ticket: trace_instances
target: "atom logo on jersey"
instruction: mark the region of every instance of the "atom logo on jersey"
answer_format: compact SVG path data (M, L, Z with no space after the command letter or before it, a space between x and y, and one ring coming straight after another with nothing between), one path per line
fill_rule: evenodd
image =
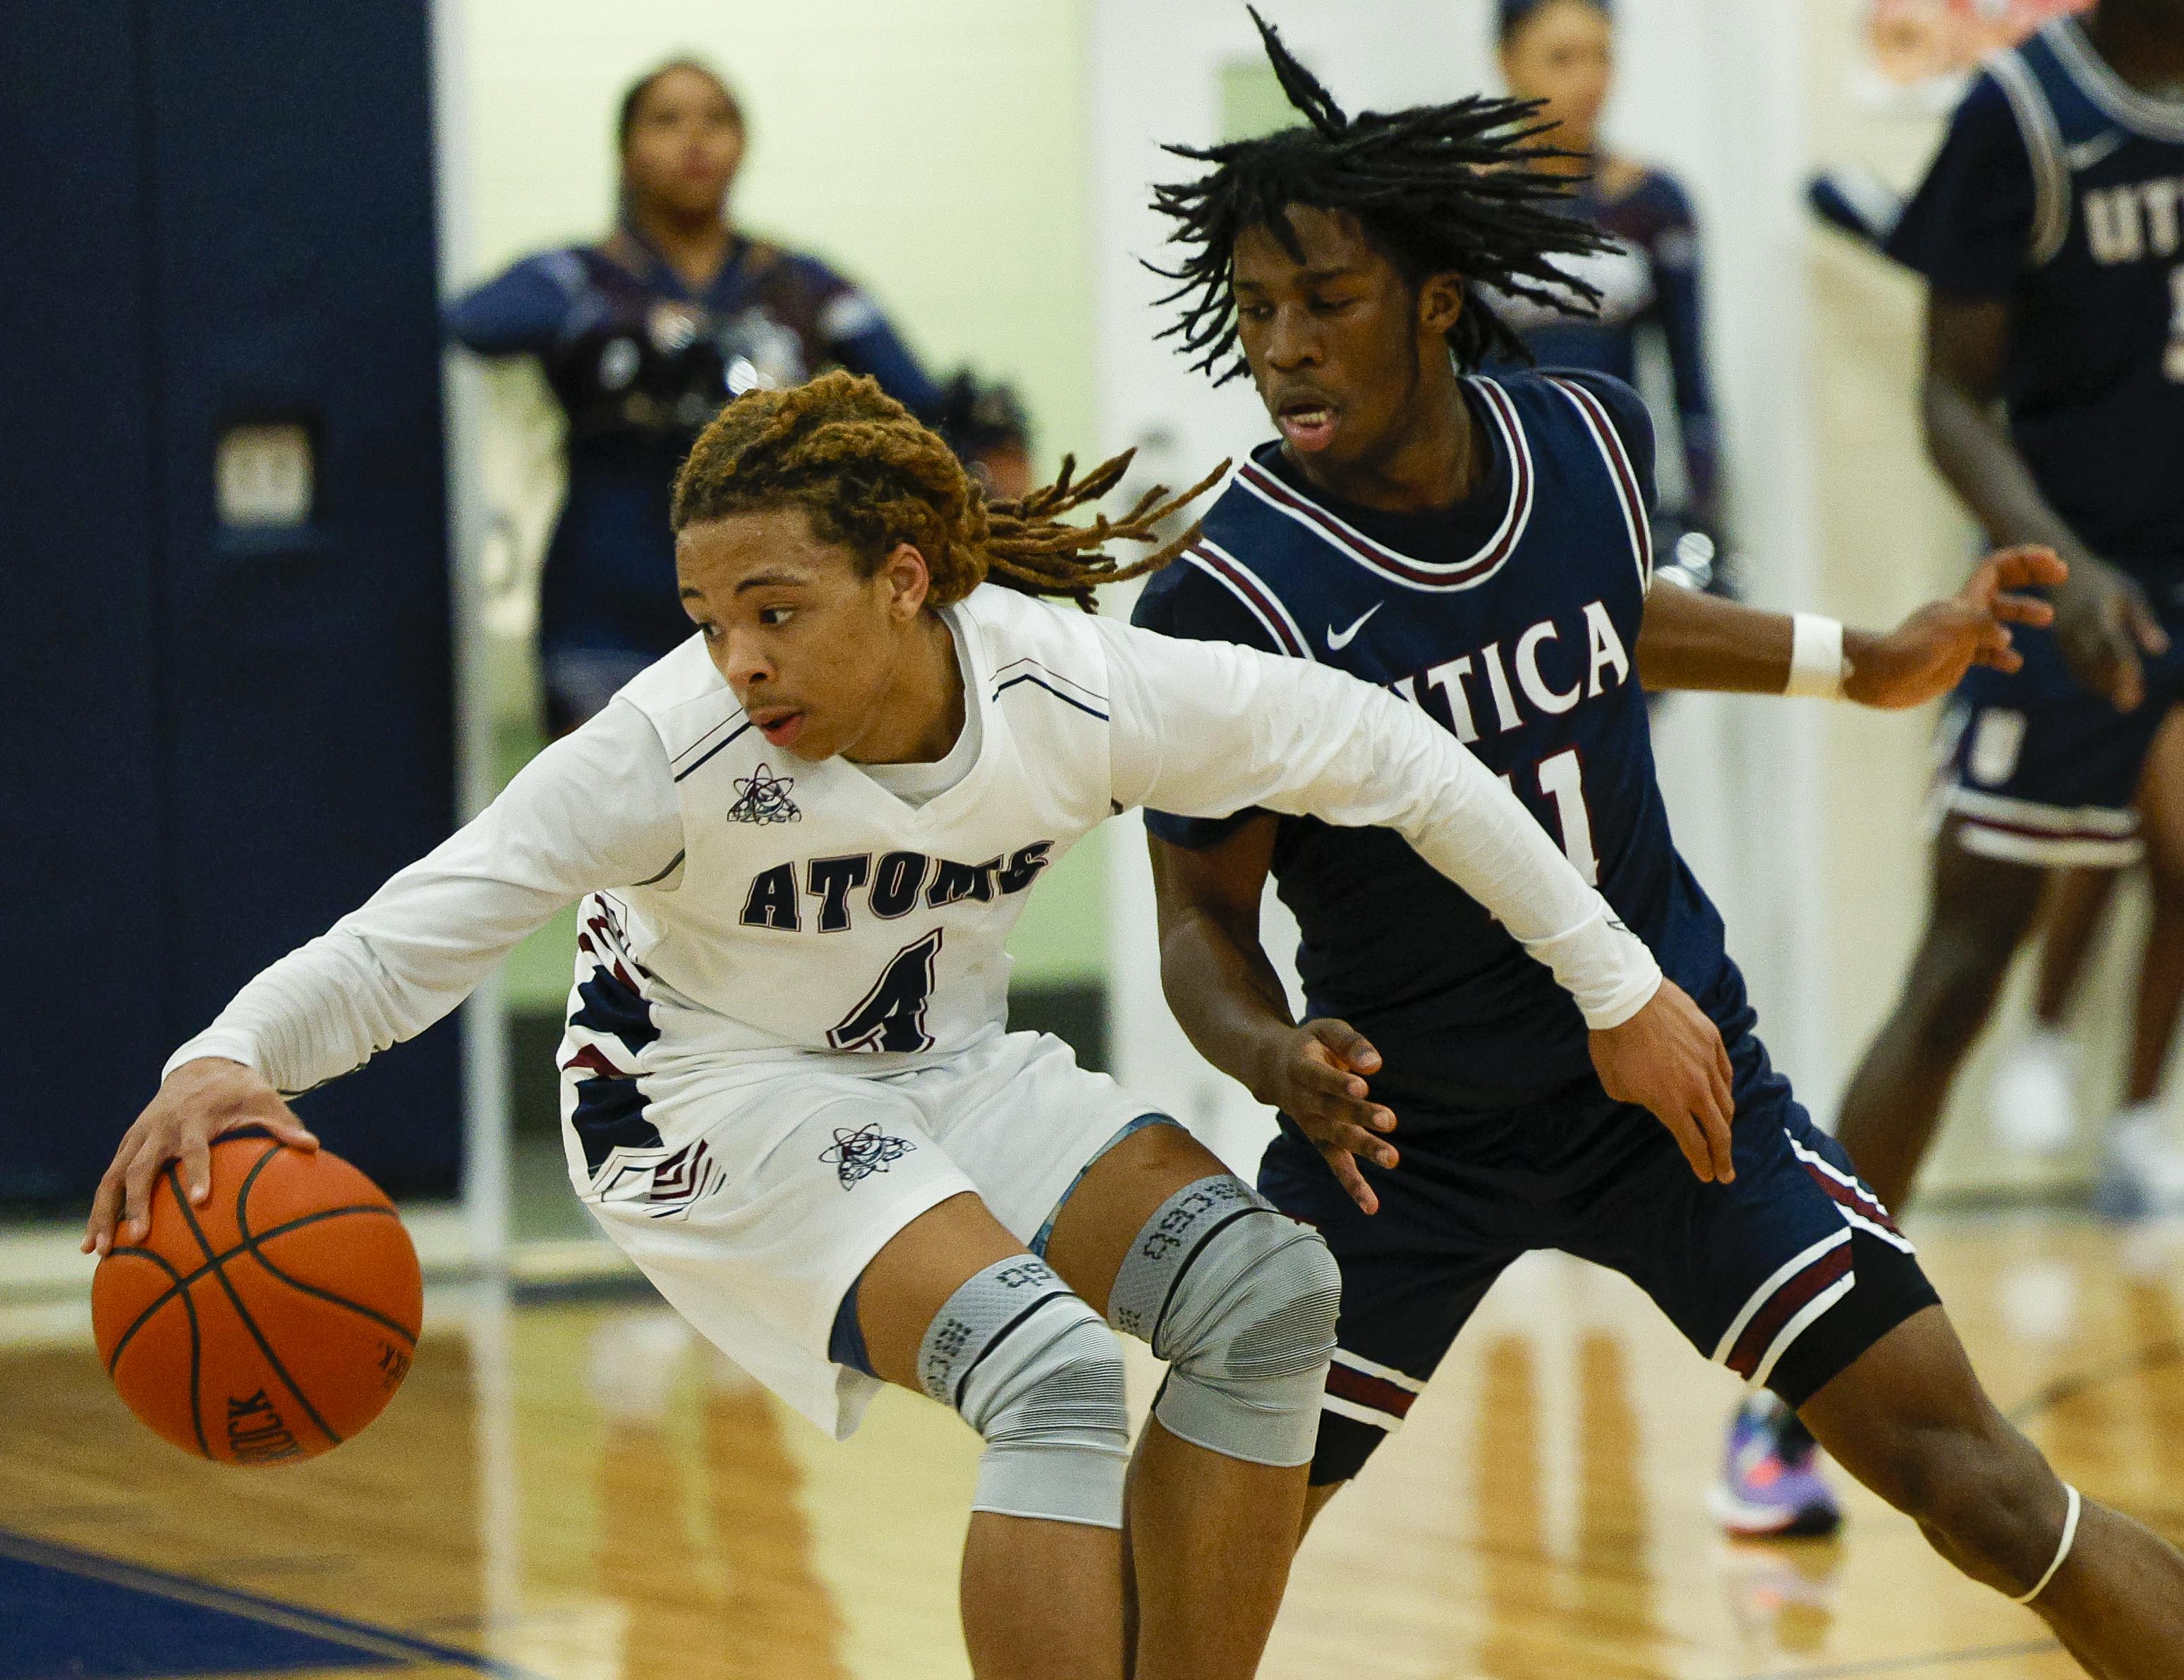
M834 1143L818 1157L822 1163L835 1166L842 1188L848 1191L872 1174L887 1171L894 1163L915 1149L915 1143L907 1139L883 1135L877 1122L870 1122L853 1131L838 1128L833 1131Z
M760 762L749 777L737 777L733 782L738 796L726 812L727 821L759 824L800 821L802 813L789 796L794 784L793 777L777 777L767 765Z

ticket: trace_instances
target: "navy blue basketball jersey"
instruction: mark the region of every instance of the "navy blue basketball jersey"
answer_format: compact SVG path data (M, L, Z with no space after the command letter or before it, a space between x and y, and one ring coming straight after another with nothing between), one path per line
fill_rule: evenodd
M1173 635L1235 642L1329 664L1392 690L1462 737L1513 789L1678 982L1720 1021L1743 1010L1743 985L1725 955L1721 920L1674 848L1658 783L1635 656L1651 573L1652 428L1635 392L1605 375L1563 372L1472 377L1462 388L1491 459L1472 495L1440 514L1396 515L1345 504L1308 486L1273 442L1257 449L1216 501L1196 546L1150 581L1134 615L1138 624ZM1558 1088L1591 1072L1584 1022L1567 997L1481 907L1428 865L1394 832L1282 818L1272 865L1280 893L1301 926L1299 966L1312 1013L1345 1018L1373 1040L1392 1071L1434 1082L1457 1100L1499 1105ZM1148 813L1155 834L1194 850L1216 843L1251 814L1215 822Z
M2098 56L2076 19L2064 17L1987 64L1959 107L1941 152L1888 247L1945 297L2008 302L2013 319L2003 387L2013 437L2052 506L2093 550L2163 588L2184 581L2184 102L2157 98L2130 86Z

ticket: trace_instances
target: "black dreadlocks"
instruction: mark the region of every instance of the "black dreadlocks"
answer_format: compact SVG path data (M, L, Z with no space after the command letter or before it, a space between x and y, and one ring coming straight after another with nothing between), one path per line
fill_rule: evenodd
M1324 86L1290 53L1255 8L1248 8L1285 96L1309 122L1269 136L1202 148L1172 144L1167 153L1215 167L1194 182L1156 186L1155 207L1176 224L1168 242L1196 248L1173 269L1146 265L1178 286L1159 302L1181 304L1180 319L1162 333L1219 384L1243 372L1232 291L1234 242L1245 228L1265 225L1298 262L1305 256L1288 216L1295 205L1354 214L1372 242L1414 283L1435 274L1456 273L1465 280L1465 305L1448 338L1457 364L1467 370L1495 355L1529 362L1524 344L1477 293L1479 283L1573 314L1591 314L1601 294L1550 260L1613 248L1607 235L1546 207L1572 196L1572 184L1531 165L1572 153L1535 142L1555 125L1535 121L1541 103L1473 96L1446 104L1347 117Z

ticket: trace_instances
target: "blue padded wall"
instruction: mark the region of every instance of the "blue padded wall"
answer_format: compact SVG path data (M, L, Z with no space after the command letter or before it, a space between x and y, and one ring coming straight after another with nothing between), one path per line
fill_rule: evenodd
M429 36L422 0L297 6L274 0L17 0L0 11L0 53L40 72L21 80L0 124L8 143L8 225L30 229L31 261L4 265L27 293L0 313L0 401L36 426L8 449L4 536L14 605L0 626L5 686L0 860L29 909L3 1007L36 1053L16 1060L0 1115L0 1200L66 1200L86 1193L173 1045L202 1026L253 971L325 926L448 831L452 816L451 667L436 280ZM446 1025L301 1104L326 1141L397 1193L452 1190L460 1154L458 1044ZM270 530L223 526L213 496L215 442L229 426L267 421L302 425L314 441L317 497L307 523Z

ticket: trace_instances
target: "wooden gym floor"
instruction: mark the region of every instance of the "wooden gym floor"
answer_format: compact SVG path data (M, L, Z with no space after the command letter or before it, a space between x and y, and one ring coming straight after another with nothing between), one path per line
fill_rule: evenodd
M951 1416L903 1395L885 1396L856 1441L837 1448L684 1336L677 1320L633 1293L515 1305L475 1285L437 1292L415 1370L390 1411L360 1439L309 1466L243 1473L189 1460L136 1425L107 1388L74 1310L1 1310L0 1680L385 1670L583 1680L903 1680L962 1674L953 1582L976 1442ZM1699 1362L1622 1281L1554 1256L1535 1256L1500 1285L1410 1421L1310 1538L1263 1672L1273 1680L1340 1675L1468 1680L1848 1680L1851 1676L2046 1680L2074 1673L2034 1618L1953 1576L1905 1522L1854 1491L1842 1541L1753 1548L1718 1538L1702 1505L1734 1381ZM2184 1540L2184 1235L2025 1215L1929 1221L1914 1231L1994 1394L2086 1491Z

